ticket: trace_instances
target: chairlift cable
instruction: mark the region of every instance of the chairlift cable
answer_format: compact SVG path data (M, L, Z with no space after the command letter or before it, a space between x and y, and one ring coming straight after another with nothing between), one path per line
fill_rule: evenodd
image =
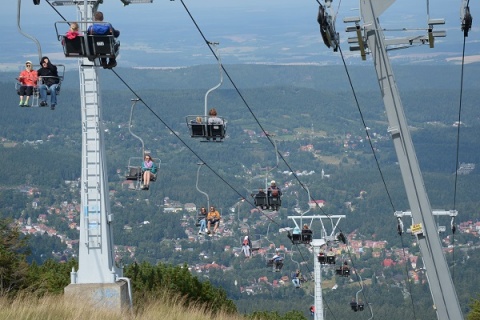
M66 18L48 1L50 0L45 0L54 11L66 22L67 22Z
M461 72L460 81L460 87L459 102L457 124L456 151L456 160L454 184L453 206L453 210L457 209L456 208L457 189L458 183L459 157L460 142L461 120L463 96L464 73L465 55L466 41L468 30L464 31L462 54ZM455 220L453 216L451 221L452 241L452 246L453 244L452 253L452 258L453 262L455 262L455 247L454 243L455 239ZM455 272L455 263L454 263L452 269L452 279L454 279ZM468 0L466 6L467 9L469 5L469 0Z

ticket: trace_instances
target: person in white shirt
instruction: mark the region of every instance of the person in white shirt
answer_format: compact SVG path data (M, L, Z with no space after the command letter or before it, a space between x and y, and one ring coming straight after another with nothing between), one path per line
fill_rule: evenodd
M217 124L219 125L224 124L223 120L217 116L217 112L215 108L211 108L209 112L208 124Z

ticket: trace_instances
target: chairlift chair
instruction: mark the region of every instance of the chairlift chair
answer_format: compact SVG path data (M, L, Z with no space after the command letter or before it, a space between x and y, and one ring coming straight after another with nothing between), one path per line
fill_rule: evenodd
M327 264L332 264L332 265L336 264L336 259L335 255L328 255L328 252L327 255L326 260Z
M303 230L299 233L292 233L290 236L290 238L293 244L310 244L313 239L313 234L312 230Z
M37 80L37 86L33 88L32 96L29 100L30 104L26 107L40 107L39 101L40 93L39 87L42 85L42 80ZM56 64L58 74L58 78L59 82L56 88L56 95L59 95L61 90L61 85L64 78L65 70L65 65L61 64ZM20 88L22 85L16 77L15 85L15 89L18 95L20 95ZM39 65L32 65L32 70L37 70L42 67ZM47 88L47 95L51 95L51 90ZM56 76L51 78L57 78ZM43 78L48 78L44 76Z
M324 253L325 252L320 252L317 257L319 263L323 265L325 265L327 262L326 257Z
M313 239L313 231L310 229L302 229L301 233L302 241L303 244L310 244Z
M223 81L223 76L221 60L218 52L217 45L220 43L214 42L208 42L208 45L213 47L216 54L219 70L220 78L220 82L206 92L204 100L204 115L190 115L186 116L186 121L190 134L192 138L203 138L202 142L222 142L225 137L226 129L226 121L223 117L215 116L222 121L215 123L209 122L208 109L208 95L222 85Z
M275 195L277 196L272 195L270 191L265 192L264 190L265 189L258 188L260 189L256 189L250 194L253 198L255 206L261 208L262 210L266 210L270 209L276 211L278 211L279 207L281 207L281 196L279 195ZM260 194L260 190L263 190L264 192Z
M128 162L127 169L125 176L126 180L134 180L138 182L135 185L135 190L140 190L143 180L143 174L142 165L144 158L147 153L145 150L145 147L143 139L134 133L133 133L131 129L133 121L133 113L136 103L140 100L137 98L133 98L135 99L131 99L132 103L129 121L128 129L130 134L141 142L142 157L131 157ZM159 173L161 161L155 157L151 156L155 165L157 169L157 173L152 175L149 181L154 182Z
M358 310L358 305L356 301L357 300L353 300L350 302L350 306L352 310L352 311L357 312Z
M334 52L337 52L339 47L339 33L335 29L335 19L334 14L331 9L331 3L325 0L325 3L319 5L319 9L317 17L317 22L319 23L321 36L324 43L328 48L332 47Z
M186 118L186 122L189 129L190 134L192 138L203 138L202 142L221 142L224 140L226 132L225 119L222 117L217 117L222 120L223 124L208 124L208 116L202 115L187 115Z
M268 205L272 210L277 211L281 206L281 198L280 194L276 195L273 195L271 191L269 189L267 192L267 197Z
M251 245L252 243L251 250L252 252L260 250L261 246L261 241L260 239L258 240L251 240Z
M203 215L202 215L200 210L196 210L195 226L198 227L200 227L200 222L202 219L206 219L207 218Z
M364 286L363 285L363 281L361 276L359 275L361 274L357 274L360 280L361 289L356 292L355 298L352 298L352 300L350 304L352 310L355 312L364 310L364 303L359 299L359 295L363 290ZM373 317L373 312L372 315Z
M267 253L265 256L266 262L266 266L275 269L272 271L280 271L283 267L284 262L285 258L285 254L283 253L277 253L281 258L280 263L276 265L274 263L273 258L275 255L275 253Z
M58 25L63 25L64 31L68 30L68 26L74 21L59 21L55 23L55 27L57 38L61 43L66 58L86 58L92 61L105 58L114 59L119 55L120 42L112 34L104 35L96 35L87 33L88 26L94 22L76 21L75 22L80 26L81 31L80 35L71 40L67 38L64 33L59 32ZM102 24L108 24L108 22L102 21Z
M309 228L311 228L311 223L308 229L303 228L303 226L301 230L296 221L294 221L295 225L294 230L293 228L292 234L288 233L288 237L289 237L293 244L307 244L307 245L311 243L313 239L313 231Z
M263 211L264 210L268 209L268 206L267 195L264 189L256 189L251 194L252 198L253 196L254 203L256 207L260 207ZM260 192L260 190L261 190L264 192Z
M335 253L331 250L330 250L326 253L323 251L321 251L317 257L319 263L324 264L335 265L336 263L336 258Z
M125 180L136 181L133 189L139 190L141 186L143 179L142 165L143 157L130 157L127 166L125 174ZM150 181L155 183L160 167L161 161L153 158L155 164L157 168L157 174L152 175Z
M350 275L350 269L347 263L345 261L342 265L336 268L336 274L343 277L349 277Z

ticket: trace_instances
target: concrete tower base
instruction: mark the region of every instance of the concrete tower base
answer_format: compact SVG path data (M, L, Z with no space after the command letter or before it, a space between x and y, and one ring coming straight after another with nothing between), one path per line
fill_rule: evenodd
M129 309L130 305L128 290L128 284L124 281L119 281L115 283L85 284L69 284L64 290L64 297L65 299L81 301L83 303L89 303L96 308L98 307L121 313Z

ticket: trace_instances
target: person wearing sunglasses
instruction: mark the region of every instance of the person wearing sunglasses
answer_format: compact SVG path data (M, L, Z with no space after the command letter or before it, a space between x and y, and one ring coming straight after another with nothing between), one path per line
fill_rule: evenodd
M60 83L60 79L58 75L57 67L51 63L50 59L46 55L40 60L41 68L37 72L39 79L41 83L39 87L40 100L40 106L44 107L48 105L47 101L47 94L50 93L51 99L51 109L54 110L56 106L57 102L57 93L59 89Z
M148 190L149 188L150 181L154 180L155 179L155 175L157 172L157 168L153 160L149 154L148 154L144 156L144 160L142 164L142 173L143 183L141 187L142 190Z
M214 208L216 207L211 206L207 216L207 233L210 237L211 236L216 233L217 229L218 229L221 218L220 213ZM214 230L210 231L212 225L213 225L213 229Z
M19 107L29 107L29 100L30 96L32 96L34 88L37 86L37 82L38 78L37 71L33 70L31 61L26 61L25 66L25 70L21 71L18 80L20 84L18 91L20 98Z

